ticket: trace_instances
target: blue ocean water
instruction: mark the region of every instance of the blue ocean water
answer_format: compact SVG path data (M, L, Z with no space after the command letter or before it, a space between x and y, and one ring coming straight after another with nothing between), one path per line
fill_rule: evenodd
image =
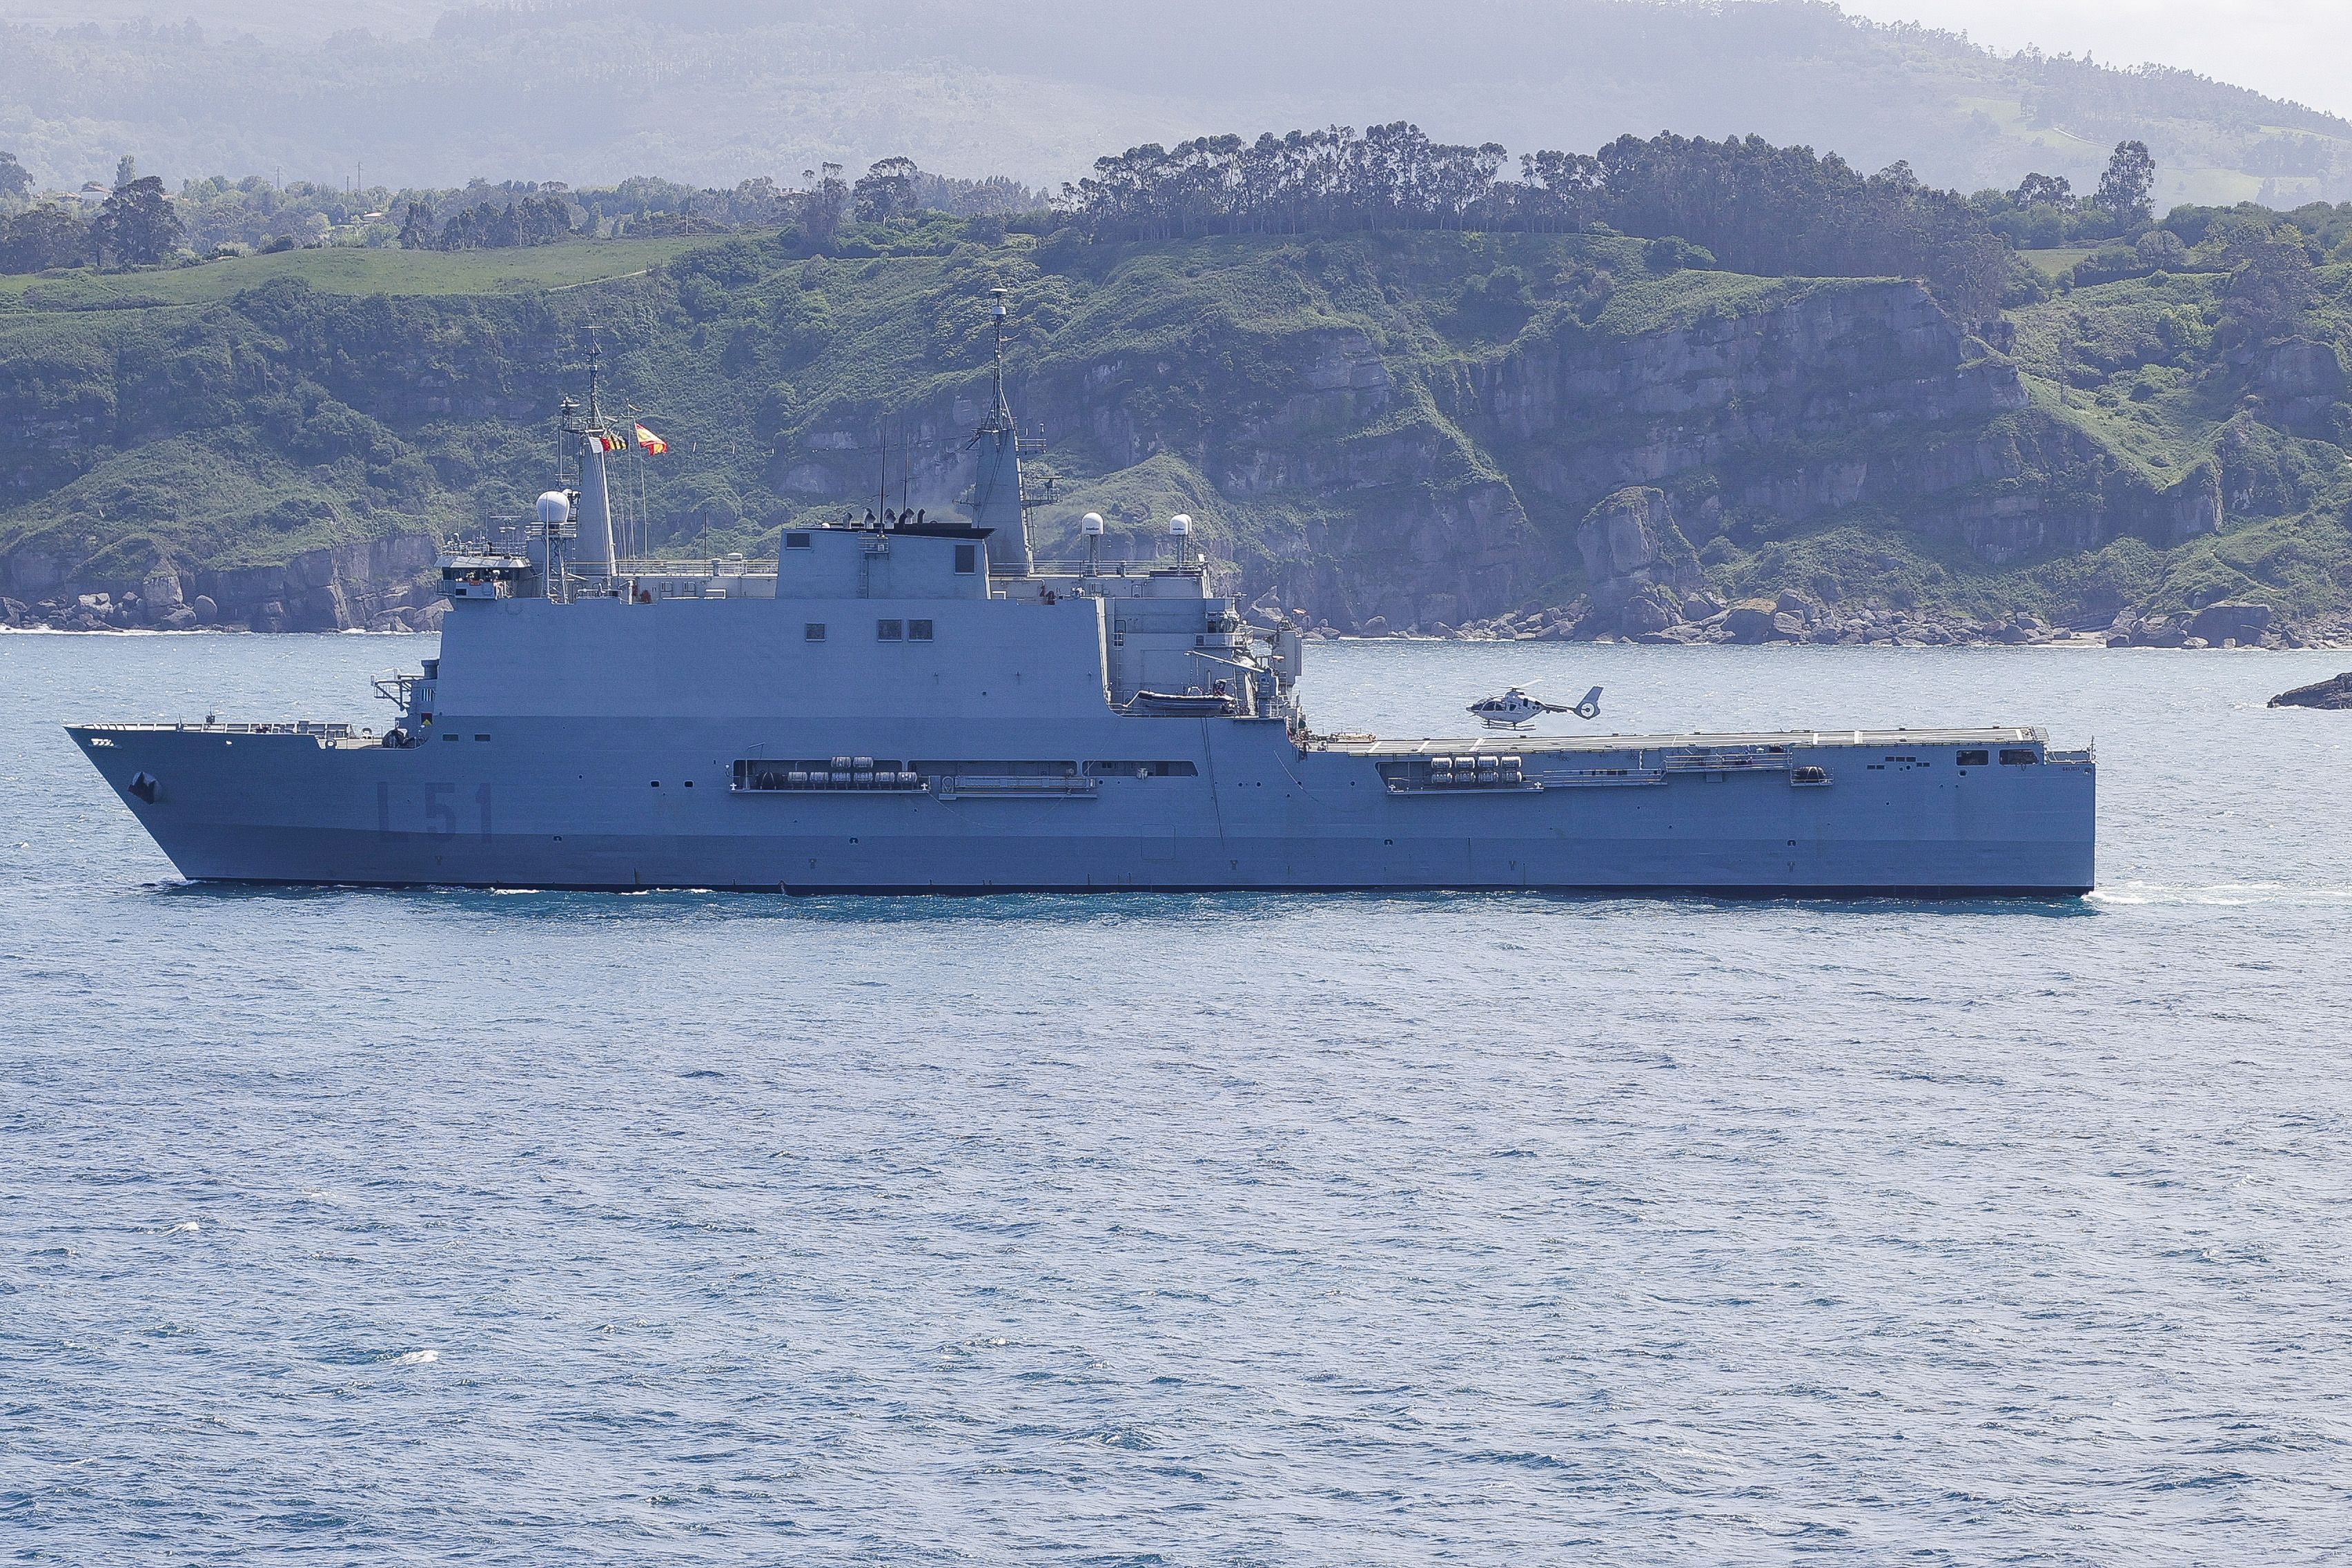
M423 638L0 636L0 1555L57 1563L1530 1563L2345 1562L2352 1531L2351 715L2265 710L2270 692L2336 672L2341 654L1344 645L1311 649L1308 707L1323 728L1460 732L1461 704L1517 680L1558 695L1606 685L1604 729L2036 721L2101 752L2101 892L2080 903L1927 905L1412 896L802 900L749 896L238 891L184 886L58 731L68 717L371 715L365 674L431 650Z

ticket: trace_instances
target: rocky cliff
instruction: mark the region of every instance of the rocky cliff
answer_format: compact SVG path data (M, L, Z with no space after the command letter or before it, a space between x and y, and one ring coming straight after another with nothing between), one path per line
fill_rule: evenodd
M45 623L70 629L243 627L256 631L425 630L436 629L443 611L435 563L439 543L431 533L396 532L373 539L302 552L278 565L201 569L161 564L142 576L136 587L98 588L65 583L53 557L35 550L11 559L8 586L20 597L0 597L0 624Z
M351 299L279 282L200 310L120 310L0 314L0 616L73 626L233 626L262 630L327 630L433 625L432 563L439 536L501 501L461 488L486 476L473 437L523 427L551 405L557 331L541 300Z

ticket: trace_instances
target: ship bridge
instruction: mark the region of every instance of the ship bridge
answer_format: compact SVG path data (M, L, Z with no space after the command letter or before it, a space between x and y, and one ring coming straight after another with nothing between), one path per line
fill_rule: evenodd
M1249 628L1231 598L1214 592L1209 560L1192 546L1191 517L1172 515L1153 559L1101 560L1104 519L1091 512L1082 520L1086 560L1040 561L1031 549L1025 514L1052 497L1051 481L1032 487L1021 462L1041 444L1020 433L1004 384L1005 303L1001 289L992 308L995 347L989 408L968 444L972 469L964 521L934 520L927 510L898 510L783 531L772 557L630 558L614 551L604 456L615 441L601 410L593 352L585 405L565 401L560 428L577 458L577 483L542 495L529 526L452 549L441 562L451 608L444 640L470 650L460 665L490 687L467 695L510 699L526 684L533 702L559 700L628 712L634 692L654 711L647 660L687 665L688 683L769 668L796 688L814 680L832 694L864 693L877 705L933 697L988 710L1274 720L1305 735L1294 692L1303 652L1297 627Z
M992 531L971 523L893 521L873 526L805 526L781 534L775 559L616 560L608 574L580 574L547 550L467 548L443 559L452 609L443 627L447 665L469 671L473 700L509 705L527 689L531 703L652 713L682 673L690 689L767 669L812 702L859 693L879 707L912 701L982 711L1275 720L1305 732L1293 693L1303 650L1296 627L1250 628L1231 598L1214 592L1210 563L1194 551L1171 550L1156 560L1027 561L1019 572L1002 571L988 547Z

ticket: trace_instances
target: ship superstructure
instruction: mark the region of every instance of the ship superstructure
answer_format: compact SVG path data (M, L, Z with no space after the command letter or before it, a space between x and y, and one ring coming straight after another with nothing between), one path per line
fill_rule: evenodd
M1021 438L1003 387L1001 299L992 401L973 437L967 521L899 512L783 533L773 561L632 562L615 553L604 468L610 443L594 392L561 421L578 480L543 497L523 539L451 551L441 567L450 603L438 658L378 684L397 712L383 736L335 723L83 725L70 732L184 876L274 882L604 889L687 887L807 891L1479 889L1936 895L2079 894L2093 886L2095 763L2030 729L1400 740L1318 734L1298 701L1304 643L1293 626L1250 626L1176 516L1152 560L1098 560L1099 520L1087 519L1087 560L1039 561L1027 536Z

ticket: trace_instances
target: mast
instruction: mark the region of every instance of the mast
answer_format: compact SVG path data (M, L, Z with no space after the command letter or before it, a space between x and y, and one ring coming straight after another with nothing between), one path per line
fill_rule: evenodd
M992 367L994 412L1009 428L1012 424L1012 415L1004 391L1003 357L1004 331L1008 312L1004 299L1009 290L1000 288L991 290L997 300L992 309L993 340L993 359Z
M1028 576L1034 563L1026 533L1022 493L1017 430L1004 389L1003 348L1007 311L1004 289L992 289L994 342L992 406L971 439L977 457L971 507L974 526L992 530L986 540L989 565L994 574L1008 576Z
M565 424L567 433L577 437L580 465L578 515L579 537L574 563L583 575L611 578L616 566L605 458L610 434L604 424L600 405L600 346L591 328L588 401L584 422Z

